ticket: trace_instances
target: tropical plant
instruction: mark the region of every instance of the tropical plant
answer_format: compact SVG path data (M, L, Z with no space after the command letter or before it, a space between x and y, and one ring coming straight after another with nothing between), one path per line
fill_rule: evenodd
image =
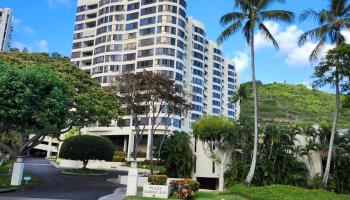
M163 147L161 152L160 157L163 162L164 166L166 169L166 174L170 177L179 178L183 178L191 176L192 169L194 156L190 146L191 142L189 133L174 131L173 134L167 137L166 138L163 143ZM159 146L161 141L157 141L155 147ZM157 149L159 148L154 148Z
M254 110L254 129L255 127L254 136L254 145L253 156L250 169L246 179L246 184L250 185L253 178L255 169L257 156L258 124L258 94L256 85L255 70L255 62L254 39L255 30L257 29L264 35L266 39L272 42L274 46L278 49L279 45L264 23L264 20L276 20L290 23L294 17L294 14L291 12L283 10L266 10L271 4L276 2L283 3L285 0L235 0L235 8L240 10L240 12L233 11L228 13L221 17L220 23L227 27L218 38L218 43L222 43L241 29L246 40L250 47L251 55L252 80L253 82Z
M86 135L80 135L74 136L69 138L64 141L60 150L60 157L64 159L78 160L83 162L82 169L86 169L89 160L101 160L110 161L113 159L114 151L114 146L112 142L107 138L98 136Z
M306 184L308 171L304 163L298 160L299 154L297 146L295 146L296 134L294 126L287 125L280 123L271 123L262 124L260 128L259 143L259 150L258 159L255 176L252 182L255 185L283 184L304 186ZM251 157L249 153L253 147L253 141L248 141L244 139L251 131L249 127L245 128L250 123L244 123L243 120L240 124L240 129L238 137L243 139L238 140L236 152L233 157L229 168L225 174L226 185L231 186L237 183L243 182L245 178L243 173L249 171L249 161Z
M167 176L165 175L156 175L150 174L148 177L148 181L150 184L151 185L166 185L167 180Z
M237 139L236 130L237 127L235 121L223 117L217 116L206 116L194 122L192 127L194 137L202 142L204 150L215 163L220 166L219 185L219 191L224 191L224 176L225 170L227 166L227 161L231 153L235 151L235 140Z
M345 38L342 31L350 27L350 20L349 16L350 12L350 5L348 0L328 0L329 4L329 8L316 11L310 9L303 12L300 17L301 22L307 19L312 19L318 23L319 27L315 28L304 33L299 38L299 45L302 46L310 39L318 40L318 43L316 47L312 52L310 56L310 61L312 62L317 60L322 53L323 49L327 43L334 44L338 46L345 42ZM332 127L332 131L329 148L327 156L328 157L323 179L323 183L324 187L327 187L327 183L329 176L334 140L337 128L338 118L340 110L340 84L341 80L339 68L340 60L334 60L335 62L333 66L323 67L320 73L320 67L316 69L316 79L317 77L316 85L321 85L325 83L334 85L336 94L335 103L336 106L334 116ZM331 75L326 78L325 77L330 71Z

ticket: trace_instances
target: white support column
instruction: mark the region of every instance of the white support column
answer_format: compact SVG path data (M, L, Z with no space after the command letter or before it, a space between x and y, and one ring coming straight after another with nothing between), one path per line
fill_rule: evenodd
M130 156L133 150L134 142L134 134L132 133L130 133L129 136L128 148L128 152L127 159L130 160L131 156Z
M148 160L152 159L150 158L151 156L152 147L151 144L151 138L152 140L151 135L151 130L149 130L147 138L147 146L146 155L146 159Z
M22 182L24 166L24 162L22 157L17 157L17 158L13 165L13 168L11 180L11 186L20 186Z
M123 151L126 152L127 152L127 145L128 141L127 140L127 136L125 136L124 141Z
M52 137L48 137L49 142L48 140L47 153L46 157L47 159L51 158L52 143Z

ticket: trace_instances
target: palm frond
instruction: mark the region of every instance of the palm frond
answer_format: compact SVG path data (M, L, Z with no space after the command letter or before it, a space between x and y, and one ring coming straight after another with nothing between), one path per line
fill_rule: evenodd
M246 40L248 44L250 44L251 30L251 20L248 20L244 26L242 30L243 35L244 35Z
M226 25L233 22L238 20L243 19L248 16L246 15L248 14L237 12L232 12L228 13L224 15L220 18L220 22L222 25Z
M347 0L332 0L330 5L332 13L334 13L335 16L340 16L342 15L342 11L345 9L346 3Z
M346 5L344 9L342 11L341 15L343 16L349 14L350 10L350 4L349 4L347 5ZM346 1L346 3L347 3L347 2Z
M314 20L315 22L319 22L321 18L321 13L319 12L317 12L311 9L310 9L303 11L303 13L299 16L299 20L300 22L304 21L308 19Z
M293 21L294 17L294 13L289 11L281 10L270 10L266 11L262 11L261 14L263 20L276 20L285 22L289 23Z
M258 10L263 10L267 8L273 4L274 3L283 3L286 1L284 0L257 0L259 1L255 4L257 4L256 6Z
M311 63L315 63L319 60L319 56L320 56L324 48L325 42L324 43L324 38L322 38L319 42L315 48L312 52L309 58L309 60Z
M310 30L304 33L300 36L299 36L298 40L298 44L299 46L303 46L308 40L318 40L323 37L325 33L329 30L330 30L328 26L327 25L323 25L323 26Z
M242 27L242 20L239 20L229 26L222 32L217 40L217 43L220 44L221 44L225 41L235 33Z
M277 42L266 26L265 27L264 23L260 23L259 25L259 29L264 36L265 38L266 39L271 41L276 49L279 49L279 46Z
M252 9L250 0L235 0L234 6L236 7L234 8L240 8L242 11L246 12Z

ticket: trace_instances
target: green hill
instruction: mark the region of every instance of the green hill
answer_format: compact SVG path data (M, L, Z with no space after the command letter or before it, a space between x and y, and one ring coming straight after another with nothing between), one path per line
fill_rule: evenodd
M279 83L274 83L272 84L258 84L259 104L259 119L263 121L297 122L316 123L320 122L321 120L325 120L330 123L331 123L333 119L335 95L322 91L309 89L303 85L295 85ZM253 101L251 84L246 83L248 96L243 102L241 106L241 117L246 117L253 118ZM340 116L338 126L341 128L350 128L350 109L345 110L343 109Z

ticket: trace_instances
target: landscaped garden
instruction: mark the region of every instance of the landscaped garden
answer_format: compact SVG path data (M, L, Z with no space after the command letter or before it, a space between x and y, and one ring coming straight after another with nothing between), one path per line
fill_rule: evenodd
M236 186L229 188L225 192L221 193L215 192L200 192L196 193L195 198L197 200L350 200L350 195L342 195L320 189L308 189L297 187L282 185L274 185L262 187L247 187L243 185L236 185ZM138 197L128 197L124 200L139 200L158 199L156 198L151 198L136 196ZM176 199L176 197L172 197L172 199Z

